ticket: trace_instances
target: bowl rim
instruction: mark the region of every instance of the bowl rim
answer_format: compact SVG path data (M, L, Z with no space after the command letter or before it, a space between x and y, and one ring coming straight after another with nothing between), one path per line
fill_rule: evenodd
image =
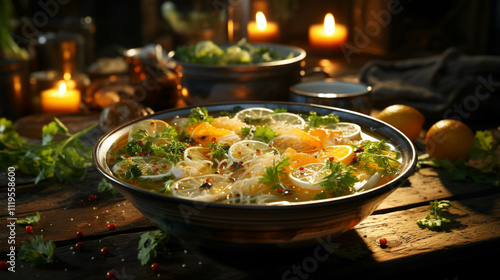
M299 47L295 46L286 45L273 43L262 43L258 44L252 44L252 46L258 47L265 46L286 49L293 51L299 54L291 58L283 59L269 62L265 62L249 64L242 64L220 65L210 65L194 63L180 61L175 58L175 51L172 51L173 53L171 60L177 64L183 67L197 67L201 69L239 69L248 69L256 67L274 67L288 65L298 62L302 61L307 55L305 50ZM229 46L230 45L221 45L222 48Z
M372 91L372 87L361 83L347 82L343 81L331 80L323 80L321 81L313 81L301 82L290 86L290 91L294 94L306 96L310 97L323 98L334 98L353 97L360 96L368 94ZM307 86L313 84L328 84L335 85L333 84L353 85L362 87L364 89L359 91L350 93L336 93L320 92L316 92L304 91L304 89L300 90L295 87L300 86Z
M181 204L202 204L206 207L226 209L231 209L261 211L292 209L300 209L314 207L326 207L332 204L342 204L362 199L369 199L390 191L402 184L413 174L417 163L417 152L412 142L401 132L391 125L368 115L345 109L329 106L305 103L289 102L240 101L241 102L235 102L208 103L203 106L210 112L209 108L213 108L243 105L248 106L252 105L266 107L266 105L306 106L312 108L318 108L336 111L359 116L370 120L389 128L400 137L404 139L404 142L410 152L407 166L393 179L377 187L367 190L348 195L318 200L302 201L276 205L262 204L227 204L212 202L205 202L166 195L154 192L131 185L113 176L111 171L107 166L103 167L101 163L106 161L99 158L98 154L102 154L106 155L106 151L99 151L104 142L109 141L110 136L127 127L144 120L149 119L153 119L159 115L172 114L178 112L190 112L190 109L201 106L196 105L180 108L167 109L123 124L103 134L96 143L93 148L92 154L95 167L107 180L140 194L169 202ZM176 115L183 115L186 113L180 113ZM395 146L401 146L400 142ZM278 108L278 106L271 106Z

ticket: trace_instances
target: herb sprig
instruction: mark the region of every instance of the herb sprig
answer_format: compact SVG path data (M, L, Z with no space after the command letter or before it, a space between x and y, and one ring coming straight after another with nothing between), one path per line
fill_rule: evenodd
M24 260L30 263L34 266L42 266L48 263L53 263L55 246L54 242L50 241L44 242L43 237L44 236L39 235L29 238L29 240L22 243L19 254L19 259Z
M271 166L266 167L263 176L259 179L259 183L271 185L270 190L272 191L276 191L277 189L281 189L285 190L286 188L282 183L280 177L280 175L284 175L285 174L284 167L289 165L289 158L287 158L282 155L279 161L273 163L273 165Z
M425 218L417 221L417 225L422 228L434 229L443 227L448 226L451 222L451 220L444 217L443 211L448 209L452 207L458 209L451 204L449 200L443 200L439 201L435 200L430 202L431 207L430 212Z
M399 152L392 150L390 146L386 144L385 140L376 141L364 140L357 146L353 145L352 147L356 150L359 149L360 151L356 153L357 160L356 167L361 168L373 173L377 172L383 176L392 174L396 174L401 163L397 160L402 156Z
M166 248L166 244L169 240L169 236L161 230L154 230L141 234L138 246L139 251L137 256L141 264L141 265L145 265L151 260L155 259L157 256L157 250Z
M4 118L0 118L0 168L4 169L13 166L22 173L36 176L35 183L36 184L43 180L55 177L61 181L67 182L80 181L86 176L87 168L92 165L91 147L85 147L80 138L98 125L96 124L91 126L75 134L70 133L67 128L60 120L56 118L50 123L44 126L42 130L42 144L27 144L25 140L16 132L12 122ZM54 141L55 135L61 135L66 137L64 140Z
M315 199L326 198L326 197L347 195L355 192L354 185L358 181L357 177L353 174L354 169L350 166L334 161L326 160L324 169L327 174L324 178L319 184L323 187L323 191L320 193L315 195Z

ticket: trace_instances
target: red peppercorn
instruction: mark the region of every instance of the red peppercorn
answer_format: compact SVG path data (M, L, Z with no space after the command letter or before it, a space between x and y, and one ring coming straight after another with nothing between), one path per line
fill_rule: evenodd
M106 274L106 279L116 279L116 274L115 270L109 270Z
M160 267L161 266L157 263L152 263L151 266L151 270L155 272L159 271Z
M162 166L162 168L166 168L167 167L164 163Z
M329 161L332 162L334 161L334 157L332 156L333 157L329 157Z
M153 121L151 121L150 124L153 125L156 123Z
M388 241L387 240L386 238L380 238L379 240L380 246L386 246Z
M79 238L83 237L84 235L83 231L77 231L76 233L76 237Z
M116 225L114 223L110 223L108 225L107 224L108 230L113 231L116 229Z
M25 227L26 232L29 234L33 233L33 230L32 226L29 225Z
M0 261L0 270L4 270L7 269L7 262L5 261Z
M112 161L116 160L114 159L116 158L112 158L112 157L107 160Z
M74 250L78 250L80 251L84 249L84 247L85 247L83 242L79 242L77 243L76 243L74 247L76 249Z
M298 169L303 170L304 170L304 166L303 168L302 166Z
M93 201L97 200L97 196L92 194L90 195L89 195L88 199L89 201Z
M107 256L109 252L109 248L107 247L102 247L100 251L101 255L106 256Z

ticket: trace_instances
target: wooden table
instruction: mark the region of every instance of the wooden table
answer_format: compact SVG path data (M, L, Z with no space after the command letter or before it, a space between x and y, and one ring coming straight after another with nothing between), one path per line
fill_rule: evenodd
M153 272L148 265L142 267L137 258L139 236L143 233L157 228L122 197L97 193L97 186L102 177L94 168L90 168L86 179L81 183L64 184L53 181L44 181L36 185L17 174L15 217L20 218L40 212L41 221L33 225L34 232L29 235L21 225L16 226L16 250L20 248L22 242L35 235L43 234L45 240L52 240L56 244L54 264L43 267L32 267L27 263L16 259L16 272L0 271L0 279L106 279L106 272L114 268L122 279L351 279L478 279L496 272L500 245L500 188L468 182L453 182L445 171L425 168L412 175L409 180L386 199L372 215L334 242L342 250L357 250L361 253L357 259L351 260L337 253L317 255L314 247L280 256L266 257L264 252L258 257L219 255L197 247L184 240L174 240L169 246L169 251L161 253L157 261L161 267L158 272ZM418 228L416 221L426 216L430 210L429 201L447 199L465 212L452 209L454 227L447 231L434 231ZM6 222L7 181L2 173L0 199L2 207L1 218L4 222L0 232L0 260L5 260L8 252ZM25 136L40 135L41 125L51 120L48 116L23 118L17 124L18 128ZM60 118L73 132L97 121L97 115L68 115ZM89 145L94 144L101 132L97 128L84 139ZM80 240L85 244L84 250L78 251L73 248ZM105 257L100 254L101 247L108 247L110 254ZM388 247L379 246L379 238L387 238ZM107 230L107 223L115 223L117 227L114 231ZM97 200L89 201L90 194L97 195ZM85 236L77 238L76 231L82 231ZM417 142L417 146L422 152L422 145Z

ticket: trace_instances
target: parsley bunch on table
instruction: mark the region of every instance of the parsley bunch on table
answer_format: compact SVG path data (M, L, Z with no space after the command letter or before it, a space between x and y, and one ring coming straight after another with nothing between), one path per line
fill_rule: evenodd
M42 132L42 144L28 144L15 130L13 123L5 118L0 118L0 168L6 170L10 167L15 167L17 171L29 175L36 176L35 180L35 184L45 179L56 177L60 181L69 182L76 181L80 181L86 176L87 168L92 165L91 147L84 146L80 138L94 128L97 124L89 127L75 134L70 133L67 128L58 118L43 127ZM55 135L61 135L65 137L63 140L54 141Z

